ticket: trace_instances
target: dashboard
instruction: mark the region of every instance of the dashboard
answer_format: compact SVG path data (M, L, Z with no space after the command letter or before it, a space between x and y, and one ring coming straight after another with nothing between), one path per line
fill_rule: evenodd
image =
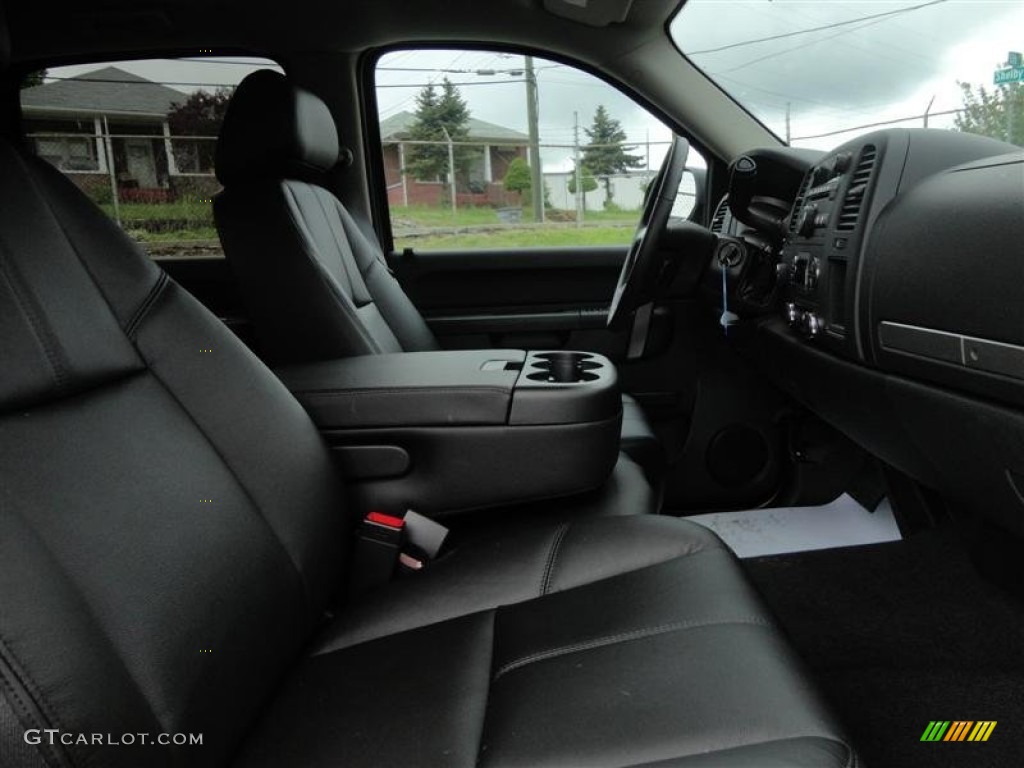
M719 238L704 290L735 314L745 333L734 333L740 351L755 358L776 383L884 461L1019 535L1024 535L1024 151L1000 141L949 130L889 129L862 136L826 152L776 148L750 151L733 162L728 193L717 206L711 227Z

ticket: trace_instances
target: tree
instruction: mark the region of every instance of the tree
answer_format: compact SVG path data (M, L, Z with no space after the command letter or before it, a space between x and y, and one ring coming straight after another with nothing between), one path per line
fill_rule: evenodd
M516 157L510 162L503 181L504 190L511 192L519 192L525 194L531 189L532 181L530 168L527 162L521 157Z
M974 90L969 83L958 82L962 92L964 108L954 119L954 125L957 130L974 133L1010 142L1019 146L1024 146L1024 85L1017 83L1002 85L992 92L987 91L983 85Z
M605 189L605 207L612 205L611 175L641 167L644 163L643 157L629 153L630 147L625 146L626 134L618 120L611 118L604 106L598 105L591 127L584 130L590 142L583 148L583 164L597 177L603 182Z
M47 73L47 69L42 69L31 72L23 77L20 87L22 89L38 86L44 84Z
M416 98L417 107L414 121L409 130L408 137L410 141L434 142L430 144L410 144L405 169L416 178L425 180L448 179L449 161L448 137L453 142L466 142L469 137L468 123L470 116L468 106L455 86L445 77L439 94L432 84L422 89ZM454 145L453 150L456 178L467 175L474 158L473 147Z
M586 210L586 193L597 189L598 183L591 171L585 166L581 166L579 175L581 182L581 188L583 193L582 198L583 209ZM577 174L573 173L569 178L568 183L568 192L575 196L577 186L576 184Z
M231 91L226 88L220 88L214 91L197 90L182 101L173 105L168 115L167 122L172 136L190 136L217 137L231 97ZM214 152L216 141L207 139L192 141L176 141L172 143L175 160L179 169L195 172L200 172L212 169L214 165Z

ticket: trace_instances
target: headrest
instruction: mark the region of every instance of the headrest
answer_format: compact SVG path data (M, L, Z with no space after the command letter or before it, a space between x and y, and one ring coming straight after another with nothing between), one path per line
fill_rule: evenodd
M339 148L336 126L327 106L319 97L292 84L283 74L270 70L260 70L247 76L237 88L229 104L216 146L215 165L217 178L226 186L240 180L263 178L308 178L317 176L333 167L338 160Z

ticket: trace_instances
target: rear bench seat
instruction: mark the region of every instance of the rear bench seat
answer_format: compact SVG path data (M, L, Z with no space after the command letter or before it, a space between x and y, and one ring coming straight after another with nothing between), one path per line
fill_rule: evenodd
M350 606L334 599L343 593L353 524L329 455L305 411L229 331L142 254L55 169L0 143L0 762L6 767L39 766L522 766L850 766L857 760L732 557L711 533L680 521L648 516L590 518L458 549L415 579L400 580ZM202 733L202 746L126 745L122 734ZM26 729L54 729L56 738L25 739Z

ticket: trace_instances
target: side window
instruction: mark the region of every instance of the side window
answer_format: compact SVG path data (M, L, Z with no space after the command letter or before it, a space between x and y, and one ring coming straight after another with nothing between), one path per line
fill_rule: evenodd
M567 65L530 56L473 50L404 50L386 54L377 61L375 80L384 170L394 247L421 250L628 244L633 234L649 183L658 170L672 138L671 130L624 94L597 77ZM685 216L693 208L693 176L685 178L674 213ZM702 168L704 160L691 148L688 164Z
M155 258L223 257L212 216L211 199L220 188L214 175L213 161L216 138L232 91L245 75L259 68L280 69L273 61L255 58L198 57L155 59L56 67L34 73L23 82L20 94L23 124L29 146L42 158L60 169Z

